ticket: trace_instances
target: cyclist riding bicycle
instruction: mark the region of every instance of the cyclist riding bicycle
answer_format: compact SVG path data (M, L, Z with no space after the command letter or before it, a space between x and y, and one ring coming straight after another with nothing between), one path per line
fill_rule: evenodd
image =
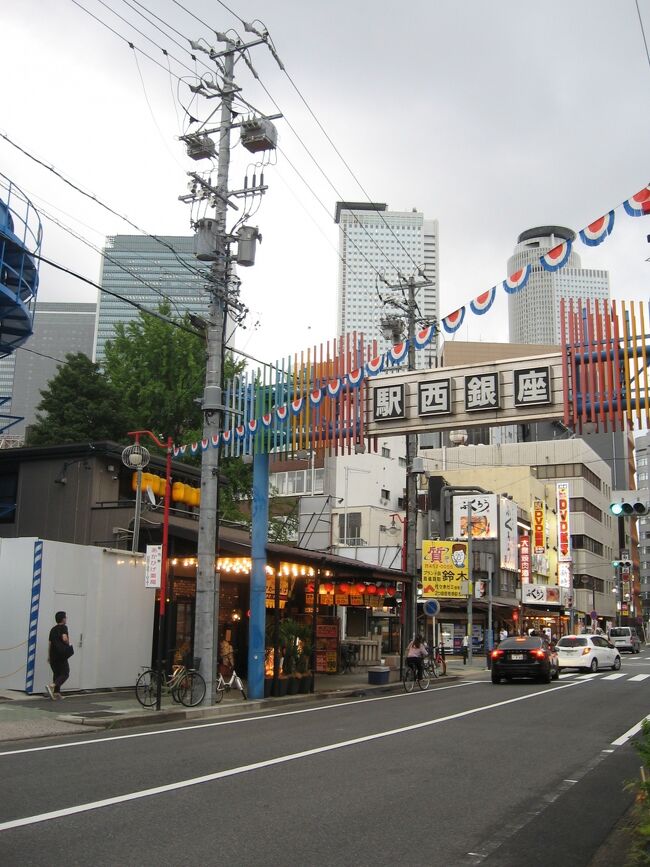
M423 660L427 653L426 646L421 636L417 635L409 644L407 650L407 665L415 670L417 680L423 679Z

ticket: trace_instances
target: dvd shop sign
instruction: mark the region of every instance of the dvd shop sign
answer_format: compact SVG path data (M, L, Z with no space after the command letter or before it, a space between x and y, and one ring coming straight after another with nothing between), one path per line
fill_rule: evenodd
M570 523L569 486L568 482L558 482L556 486L557 509L558 521L558 562L566 562L571 559L570 540Z
M534 501L533 514L533 552L536 554L542 554L546 551L545 528L545 505L543 501L537 499Z

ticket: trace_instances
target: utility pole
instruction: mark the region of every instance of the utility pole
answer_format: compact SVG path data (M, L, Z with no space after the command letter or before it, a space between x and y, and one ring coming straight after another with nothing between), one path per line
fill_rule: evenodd
M268 36L250 26L249 30L260 37L247 44L230 39L226 34L216 32L217 40L226 46L219 52L201 42L191 42L192 49L207 53L216 66L216 76L222 81L219 87L211 74L190 89L197 97L220 98L219 126L208 130L204 122L180 139L186 143L188 155L195 160L215 157L215 145L209 134L218 133L216 185L202 173L187 172L192 181L190 194L179 197L182 202L208 202L214 208L214 216L193 221L197 236L197 259L211 262L207 288L210 298L207 320L205 324L206 352L205 384L201 404L204 416L203 439L210 443L222 428L222 388L225 326L227 314L243 316L247 310L238 300L238 287L232 288L230 246L238 242L236 262L245 266L254 265L255 245L260 236L256 228L243 225L248 211L237 221L239 229L236 237L227 230L228 207L238 211L231 198L243 198L245 206L257 194L262 195L266 190L262 172L258 185L256 174L251 185L247 178L242 190L228 191L231 129L241 127L241 144L253 154L276 148L276 132L269 116L254 117L242 122L233 122L233 97L242 89L235 85L234 70L236 55L244 57L247 66L256 76L246 52L254 45L265 44L269 47ZM201 470L201 500L198 526L194 656L200 658L200 669L207 686L203 704L214 704L219 631L220 578L216 561L218 553L218 487L219 449L209 447L203 452Z
M406 456L406 571L411 577L411 590L406 611L405 626L402 638L403 649L415 635L417 628L417 580L419 572L417 561L417 474L413 471L418 449L418 439L416 434L407 434L405 438ZM423 267L417 270L419 279L412 275L405 279L400 276L400 282L394 285L384 281L388 290L407 290L406 303L394 299L380 297L383 303L399 310L406 315L408 343L407 369L413 372L416 368L415 342L417 319L416 291L434 285L434 281L426 278ZM393 315L385 317L382 321L382 328L386 337L398 343L402 336L403 324L400 318ZM437 350L437 333L435 345Z

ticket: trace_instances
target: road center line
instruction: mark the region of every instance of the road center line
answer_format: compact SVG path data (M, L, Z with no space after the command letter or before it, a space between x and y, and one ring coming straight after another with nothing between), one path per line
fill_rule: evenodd
M241 717L213 722L200 723L184 726L98 738L10 750L0 752L0 758L15 755L28 753L88 746L101 743L109 743L136 738L149 737L188 731L275 719L277 718L364 704L366 703L396 699L413 699L417 696L430 695L438 691L456 689L477 684L486 683L486 681L464 681L464 682L436 688L435 690L418 692L413 694L399 693L391 695L360 699L333 704L269 713L262 713L258 715L249 717ZM155 724L155 716L151 722Z
M442 717L326 745L270 759L164 785L96 801L0 823L0 832L99 809L218 780L353 746L430 727L442 723L459 719L541 696L548 696L558 690L569 689L580 685L580 680L557 687L552 690L544 690L459 712Z

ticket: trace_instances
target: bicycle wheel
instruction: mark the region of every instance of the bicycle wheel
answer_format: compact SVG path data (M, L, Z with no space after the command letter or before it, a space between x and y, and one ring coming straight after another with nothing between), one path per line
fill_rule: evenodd
M428 675L430 679L439 677L438 675L434 660L429 657L424 663L424 672Z
M141 674L136 681L135 690L136 697L140 704L145 707L152 707L156 704L158 688L158 673L151 669L148 669Z
M438 676L442 676L446 675L447 671L447 666L445 658L441 656L436 658L436 662L439 674Z
M202 676L197 672L187 672L181 679L177 688L177 693L181 702L185 706L192 707L201 703L206 693L206 683Z
M235 684L237 688L241 693L244 700L248 699L247 698L246 695L241 678L237 675L235 679Z
M425 668L423 671L422 677L418 678L417 681L420 690L427 690L429 686L430 682L430 678L428 673Z
M225 691L225 683L221 675L219 675L215 688L215 693L214 698L215 704L220 703L223 698Z
M404 688L406 692L412 692L415 684L415 674L414 669L409 666L404 672L403 681Z

